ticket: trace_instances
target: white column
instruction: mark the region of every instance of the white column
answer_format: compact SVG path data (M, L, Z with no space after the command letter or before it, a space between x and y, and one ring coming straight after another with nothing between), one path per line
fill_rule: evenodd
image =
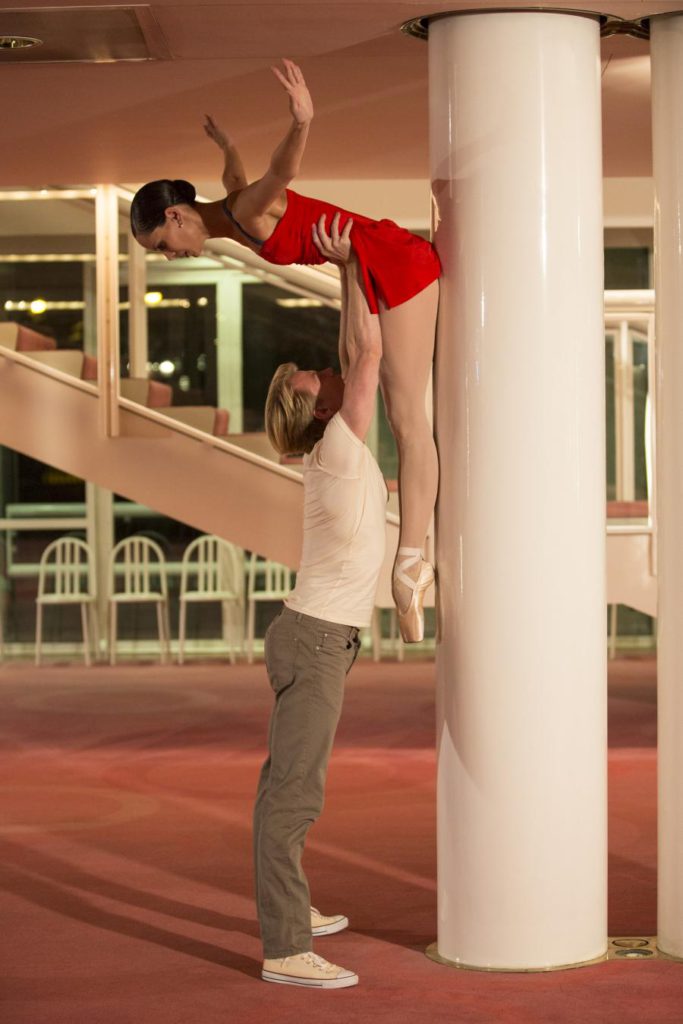
M84 303L83 318L83 351L87 354L97 357L97 301L96 266L95 262L84 262L82 266L83 270L83 299Z
M229 409L230 415L229 429L231 433L240 433L243 428L243 388L242 373L243 369L242 346L242 280L240 275L224 270L216 279L217 327L217 394L218 406Z
M683 521L683 15L652 19L651 26L652 87L653 103L653 151L655 190L655 273L657 360L657 383L658 605L658 760L659 786L658 833L658 947L669 955L683 957L683 695L683 546L681 532Z
M614 346L616 425L615 445L616 449L616 501L635 501L635 444L633 344L627 319L623 319L620 323Z
M129 374L131 378L148 378L148 310L145 302L146 286L146 252L136 241L129 229L128 236L128 291L129 305L128 328Z
M119 349L119 285L118 262L118 200L115 186L108 184L98 185L96 200L96 248L98 381L100 408L100 431L104 436L113 437L119 434L119 411L118 407L120 354Z
M559 13L507 12L455 16L433 21L429 26L431 155L437 246L444 268L436 369L436 427L442 469L437 525L440 641L438 647L438 954L456 964L493 969L541 969L590 961L606 952L606 853L605 434L599 29L596 19Z

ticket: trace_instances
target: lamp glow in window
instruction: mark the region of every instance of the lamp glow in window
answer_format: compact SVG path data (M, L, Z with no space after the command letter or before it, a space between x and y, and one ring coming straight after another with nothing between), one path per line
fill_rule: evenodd
M276 304L281 307L289 309L302 308L314 308L324 306L321 300L309 298L276 298Z
M159 305L163 299L163 293L159 291L149 291L145 294L145 298L144 300L146 305L151 306Z
M30 304L30 312L35 315L39 315L45 312L47 308L47 304L45 300L39 298L34 300Z
M176 368L175 363L171 360L165 359L160 362L158 368L160 373L165 376L169 376L174 373Z

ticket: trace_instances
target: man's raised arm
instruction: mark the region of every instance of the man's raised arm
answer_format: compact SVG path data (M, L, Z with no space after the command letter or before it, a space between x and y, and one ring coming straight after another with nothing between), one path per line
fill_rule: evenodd
M381 334L378 315L371 314L362 288L360 270L353 252L351 239L352 219L348 220L340 233L340 215L336 213L328 234L324 216L313 229L314 241L323 255L340 266L340 272L343 278L343 306L341 322L340 350L345 384L341 414L346 423L361 440L365 440L374 414L382 349Z

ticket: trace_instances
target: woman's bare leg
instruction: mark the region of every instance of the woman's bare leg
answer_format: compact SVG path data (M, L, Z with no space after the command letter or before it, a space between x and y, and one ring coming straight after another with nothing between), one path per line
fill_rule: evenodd
M399 496L401 519L399 549L423 550L435 504L438 484L438 462L432 427L426 411L426 394L433 362L439 289L437 280L407 302L391 309L380 307L383 353L380 375L381 388L390 425L397 443L399 458ZM410 601L411 589L394 577L394 593L400 612ZM415 580L420 572L420 558L403 557L404 571ZM401 564L400 550L394 568Z

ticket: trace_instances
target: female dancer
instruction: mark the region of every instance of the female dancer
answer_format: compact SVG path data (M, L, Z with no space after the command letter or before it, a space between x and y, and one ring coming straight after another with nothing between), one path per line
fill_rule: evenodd
M345 211L335 205L299 195L287 187L298 174L313 114L312 100L299 67L286 59L281 70L272 70L288 94L292 123L263 176L248 185L235 148L208 117L204 130L223 150L225 158L223 181L227 194L221 201L197 203L194 186L183 180L149 182L138 191L131 206L131 228L139 244L150 250L162 253L169 259L199 255L207 238L232 238L273 264L321 264L326 260L315 245L315 225L323 218L331 220L337 212L353 218L351 237L370 311L379 314L382 338L381 388L390 425L397 443L399 458L400 541L393 572L393 591L404 641L413 642L423 639L423 598L434 577L432 566L423 559L423 549L436 498L439 463L425 404L434 350L440 264L431 244L386 220L378 221Z

